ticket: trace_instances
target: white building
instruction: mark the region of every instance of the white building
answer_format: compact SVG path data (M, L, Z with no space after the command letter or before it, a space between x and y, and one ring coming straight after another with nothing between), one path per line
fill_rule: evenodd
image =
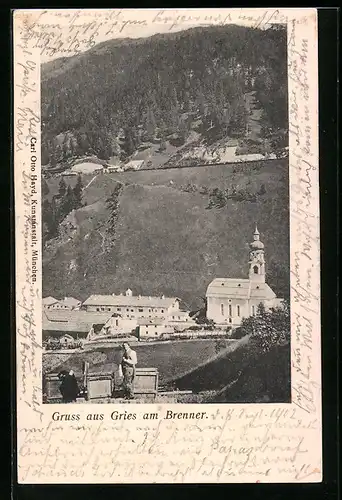
M267 309L278 305L281 301L265 281L266 274L265 269L264 244L260 240L259 232L256 227L253 241L250 245L249 274L248 279L216 278L209 285L206 292L207 304L207 318L214 321L217 326L224 327L236 327L240 325L242 318L257 314L258 304L263 303Z
M138 323L136 319L123 318L115 314L114 314L103 324L94 324L88 334L87 340L94 340L100 337L108 337L117 338L131 335L135 334Z
M189 311L185 311L179 310L177 311L173 311L171 315L169 315L167 319L168 321L168 325L172 326L173 327L175 332L180 332L185 330L189 328L189 327L196 326L197 324L190 316Z
M76 164L72 166L71 171L77 174L93 174L102 173L104 169L104 167L100 164L95 163L91 162L86 162L82 163Z
M174 297L165 297L164 295L160 297L146 296L139 295L134 297L132 290L128 289L124 294L114 295L92 295L84 301L81 308L86 311L101 312L110 312L119 314L123 318L135 319L142 318L147 318L149 319L158 317L162 318L175 316L180 309L179 304L179 299Z
M163 334L169 333L174 333L174 327L162 318L157 318L151 319L145 318L141 318L137 320L138 322L138 332L139 340L149 340L156 339L160 338Z
M43 307L44 309L55 310L78 310L80 307L82 302L79 300L73 297L63 297L65 298L60 300L50 296L50 297L43 298L42 303L43 301Z
M144 160L132 160L130 161L124 165L124 169L127 170L140 170L142 167L144 163Z
M110 174L111 173L122 172L123 170L122 166L120 165L108 165L104 167L103 172L106 173Z

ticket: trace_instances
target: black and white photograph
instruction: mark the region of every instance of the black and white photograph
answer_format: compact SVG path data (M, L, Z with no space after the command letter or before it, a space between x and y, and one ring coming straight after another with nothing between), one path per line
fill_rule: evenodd
M14 13L14 106L15 292L18 481L23 484L310 483L322 481L320 218L319 205L317 9L19 9Z
M260 28L229 24L224 26L199 26L170 33L162 32L135 38L110 38L77 55L49 60L41 64L41 114L43 291L42 308L43 374L43 402L48 403L283 403L290 402L290 286L287 39L287 25L278 24Z

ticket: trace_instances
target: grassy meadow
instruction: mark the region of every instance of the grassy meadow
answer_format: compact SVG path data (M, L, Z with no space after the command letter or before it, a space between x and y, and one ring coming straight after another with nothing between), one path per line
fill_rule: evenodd
M290 351L289 344L273 347L270 351L263 353L256 349L248 336L247 336L237 341L221 340L197 340L156 343L151 345L147 343L133 346L137 353L139 367L153 367L159 370L159 387L189 391L193 393L164 396L158 396L158 402L201 403L290 402L291 393L290 372ZM43 373L56 372L62 369L74 370L77 378L81 381L83 361L89 361L91 373L114 372L121 359L120 347L111 347L71 354L43 353Z
M159 375L159 382L161 385L188 372L189 367L195 368L200 365L215 357L219 350L228 347L232 342L228 340L190 340L186 341L164 342L151 344L147 343L133 346L137 353L139 367L153 367L158 369ZM121 360L122 352L119 346L115 346L68 354L44 353L43 369L45 373L52 371L57 372L62 369L73 370L78 378L82 373L83 361L89 361L91 372L101 372L114 371Z

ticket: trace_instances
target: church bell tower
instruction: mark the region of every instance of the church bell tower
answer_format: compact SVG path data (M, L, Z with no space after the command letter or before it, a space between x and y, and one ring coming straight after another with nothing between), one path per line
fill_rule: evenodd
M265 267L264 248L264 244L260 240L260 234L256 226L254 231L253 240L250 244L249 272L249 279L254 282L265 283Z

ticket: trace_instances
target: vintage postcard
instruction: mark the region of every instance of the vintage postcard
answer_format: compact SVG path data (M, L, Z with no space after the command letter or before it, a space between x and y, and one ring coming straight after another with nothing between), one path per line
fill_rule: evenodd
M17 454L19 483L283 483L322 482L318 132L317 19L316 9L252 9L108 10L35 9L13 11L15 225L16 246Z

